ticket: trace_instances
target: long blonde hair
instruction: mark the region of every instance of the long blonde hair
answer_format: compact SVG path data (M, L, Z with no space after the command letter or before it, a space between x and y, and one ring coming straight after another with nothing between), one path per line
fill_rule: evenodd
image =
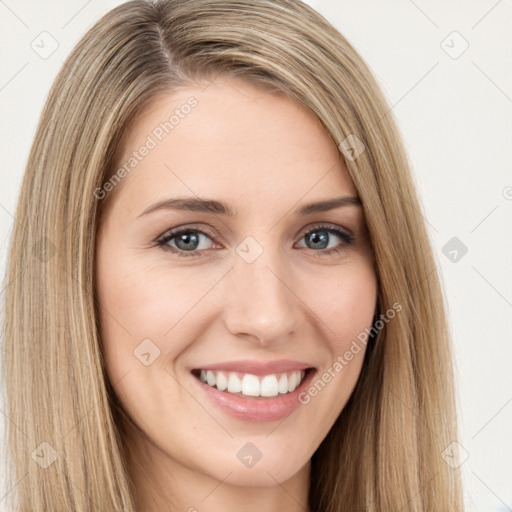
M65 62L52 87L40 119L22 183L11 242L6 276L3 356L3 386L8 419L6 426L11 507L22 512L69 510L135 511L127 460L119 430L115 395L104 369L94 287L96 228L101 206L95 194L112 172L113 156L126 126L157 93L221 75L235 76L272 91L278 90L313 111L337 147L350 135L365 145L359 157L345 160L363 206L379 284L378 315L399 302L402 310L370 340L362 371L353 395L312 459L309 505L314 512L356 511L393 512L462 511L459 473L443 460L443 450L457 439L451 351L440 282L409 165L389 108L367 66L346 39L319 14L299 0L164 0L154 3L136 0L112 9L87 32Z

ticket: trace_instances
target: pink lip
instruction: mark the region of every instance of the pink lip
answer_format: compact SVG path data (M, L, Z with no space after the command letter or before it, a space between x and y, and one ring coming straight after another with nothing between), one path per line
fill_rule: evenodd
M243 373L248 373L259 376L267 375L275 373L283 373L298 370L305 370L314 366L312 364L298 361L288 360L280 360L265 362L250 360L240 360L238 361L230 361L196 367L194 370L205 370L229 371Z
M302 382L293 392L279 395L275 397L244 397L225 391L221 391L216 388L204 383L196 376L192 377L200 388L212 402L222 411L237 419L250 422L267 422L280 420L288 416L298 408L302 403L298 398L308 387L316 371L311 369L306 374Z

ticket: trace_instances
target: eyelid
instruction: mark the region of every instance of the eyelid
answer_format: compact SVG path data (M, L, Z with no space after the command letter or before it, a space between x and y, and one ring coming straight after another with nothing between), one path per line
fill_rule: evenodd
M189 231L196 231L208 235L212 240L217 236L210 228L206 228L202 226L185 224L185 225L174 227L176 228L169 229L158 237L155 242L159 243L171 236L173 237L176 236L182 232Z
M193 224L186 224L184 225L169 229L157 237L156 242L157 242L165 238L170 234L176 235L182 231L191 230L196 230L215 238L216 235L210 227L205 227ZM347 229L335 224L320 222L313 223L301 229L295 236L303 235L314 229L325 228L339 230L348 236L352 236L352 233Z
M303 236L313 230L317 229L321 229L323 228L327 230L333 230L353 239L354 238L351 232L347 229L338 225L326 222L316 222L318 223L313 223L307 226L300 231L297 236Z

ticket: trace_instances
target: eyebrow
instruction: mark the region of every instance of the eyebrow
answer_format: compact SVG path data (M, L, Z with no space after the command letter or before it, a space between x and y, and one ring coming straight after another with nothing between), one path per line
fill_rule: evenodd
M143 216L158 210L176 210L209 213L231 217L237 216L238 212L226 204L219 201L209 199L194 197L185 197L181 198L171 198L162 200L146 208L138 217ZM348 196L344 196L310 203L301 206L294 211L294 214L302 216L317 212L323 212L342 207L353 206L361 206L361 202L358 197Z

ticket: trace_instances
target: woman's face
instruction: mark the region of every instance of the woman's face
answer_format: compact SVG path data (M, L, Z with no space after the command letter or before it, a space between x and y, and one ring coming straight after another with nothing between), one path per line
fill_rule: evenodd
M353 348L358 335L372 324L378 290L361 206L351 198L330 208L305 205L358 196L337 148L312 113L282 95L265 92L239 80L222 78L202 88L184 88L159 97L135 119L118 149L116 170L125 167L114 190L97 192L105 203L98 232L96 283L102 341L108 376L126 413L138 428L138 441L154 456L154 467L178 467L222 480L241 485L271 485L285 481L305 467L343 409L359 377L365 350L361 343Z

